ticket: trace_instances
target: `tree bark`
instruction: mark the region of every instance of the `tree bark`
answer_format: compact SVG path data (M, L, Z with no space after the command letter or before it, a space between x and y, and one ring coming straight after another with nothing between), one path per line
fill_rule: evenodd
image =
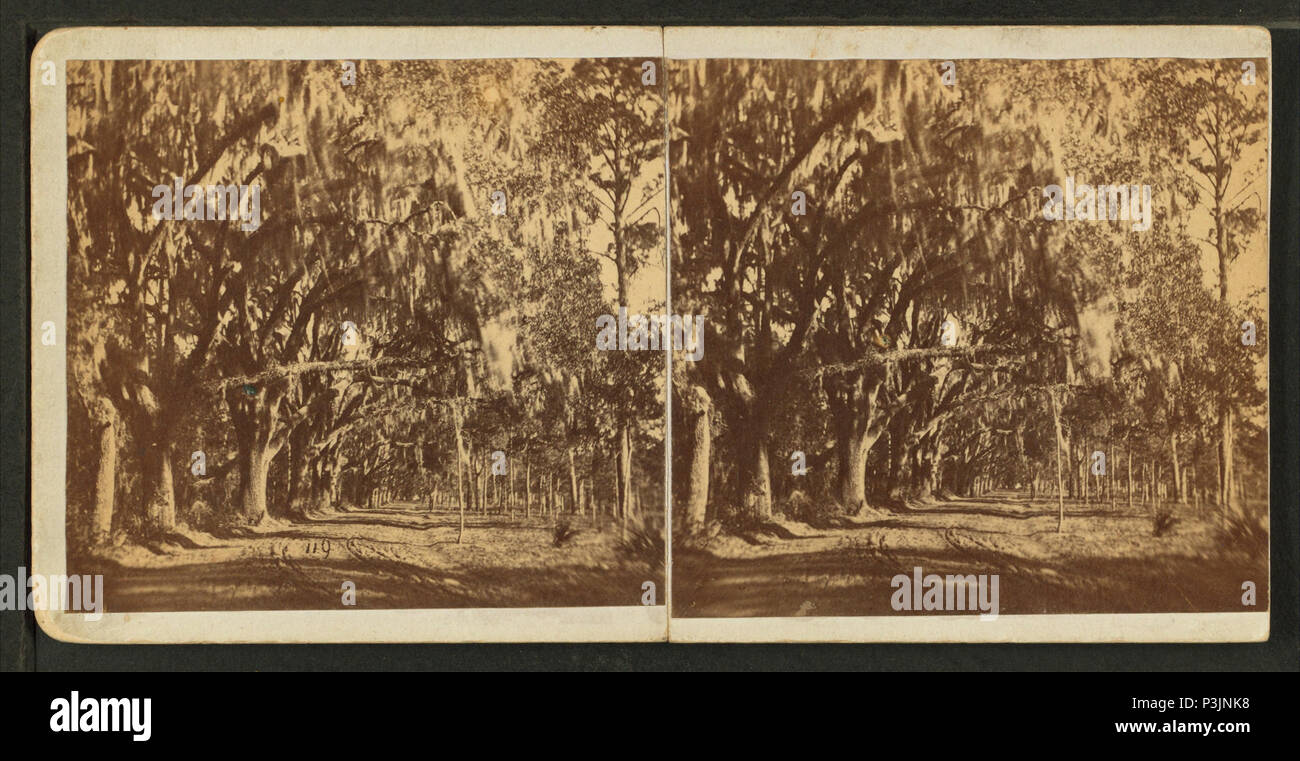
M938 489L940 439L937 433L932 433L917 450L913 476L915 493L916 497L921 500L930 500Z
M1220 465L1220 489L1219 500L1226 516L1237 517L1241 515L1241 506L1232 487L1235 475L1234 460L1233 420L1234 414L1230 405L1224 404L1220 411L1220 439L1219 443Z
M891 500L897 501L903 498L903 487L901 477L903 466L908 457L907 441L911 428L910 421L903 416L899 415L892 418L889 425L889 464L886 488L886 492Z
M841 477L841 500L848 512L854 514L861 512L866 504L865 468L869 447L864 437L860 433L849 436L844 442L846 448L842 460L845 470Z
M772 514L771 482L766 437L762 432L753 434L749 439L746 466L743 470L745 479L742 490L745 510L749 516L768 520Z
M91 523L91 543L96 545L105 543L111 536L115 497L117 462L117 412L109 402L102 402L99 406L99 416L96 422L99 427L99 457L96 481L94 504Z
M240 489L242 510L245 521L253 526L259 524L267 518L267 477L272 456L265 447L257 447L241 455L240 464L241 485Z
M256 396L245 396L242 390L229 390L227 396L228 406L235 429L240 480L241 515L245 522L256 526L268 516L267 500L267 473L271 461L283 445L285 439L275 430L279 424L279 407L283 397L283 390L265 387L257 389Z
M620 527L621 536L626 539L629 518L634 508L633 499L632 476L632 456L630 426L625 425L622 434L622 449L623 455L620 467L620 477L622 493L621 498L623 505Z
M839 453L839 481L841 502L848 514L861 514L868 505L866 492L865 467L870 449L879 438L882 428L875 405L883 378L883 374L869 379L859 377L850 381L844 389L830 395L833 400L832 407L839 422L837 429L837 449Z
M701 531L707 520L712 438L711 401L706 389L694 385L691 390L694 401L695 420L693 428L693 442L689 475L685 515L685 529L688 534Z
M631 450L629 426L625 423L620 425L617 435L616 487L617 491L616 499L619 516L625 523L629 509Z
M148 529L152 533L167 533L175 530L175 498L171 460L172 448L170 442L154 442L149 448L145 463L148 500L146 513Z
M300 426L299 430L295 430L289 441L289 515L300 518L305 517L314 502L314 491L310 469L311 463L309 457L310 443L305 431L306 426Z

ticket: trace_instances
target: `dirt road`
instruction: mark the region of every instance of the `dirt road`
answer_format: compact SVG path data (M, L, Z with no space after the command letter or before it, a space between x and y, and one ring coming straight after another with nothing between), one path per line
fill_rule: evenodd
M457 545L459 514L448 509L429 513L419 505L398 503L377 509L337 512L300 522L274 521L256 528L234 530L220 535L187 532L150 547L126 546L70 562L70 573L103 573L108 611L335 609L342 607L343 581L355 583L357 608L553 607L560 606L640 605L642 582L652 580L662 589L663 566L653 567L645 555L621 548L617 529L597 530L590 517L571 519L577 535L556 548L550 518L467 513L464 541Z
M1122 612L1242 611L1242 581L1253 580L1257 585L1258 610L1267 610L1267 556L1219 549L1211 515L1199 520L1185 514L1168 535L1152 537L1150 516L1136 506L1132 511L1103 505L1068 505L1063 533L1057 533L1057 504L1029 501L1008 492L987 498L933 503L871 521L856 523L844 521L820 527L780 520L765 530L743 536L718 535L700 550L674 549L673 612L674 617L907 615L891 609L891 578L919 566L925 574L999 574L1001 614Z

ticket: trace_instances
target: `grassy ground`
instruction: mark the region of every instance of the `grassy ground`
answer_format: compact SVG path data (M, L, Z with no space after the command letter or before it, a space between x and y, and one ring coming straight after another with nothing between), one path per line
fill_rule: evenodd
M591 517L571 517L576 534L557 548L551 518L467 513L464 541L457 545L459 513L446 509L430 513L415 504L393 504L384 508L333 512L302 521L271 521L259 527L216 534L184 532L148 546L124 545L70 560L69 573L104 573L106 607L109 612L231 610L341 609L343 581L355 583L357 608L542 607L640 605L642 582L650 580L663 590L663 566L654 563L650 552L624 549L616 524L594 526Z
M891 609L891 578L919 566L925 574L1000 574L1000 614L1182 612L1267 610L1268 557L1266 545L1251 550L1222 548L1213 515L1194 516L1189 507L1181 510L1178 521L1166 535L1154 537L1148 509L1067 503L1064 531L1057 534L1057 503L1029 500L1022 495L1003 493L984 498L928 503L863 521L836 520L821 527L781 520L740 536L720 534L694 550L674 546L673 615L681 617L908 615ZM1242 607L1242 582L1249 580L1257 584L1257 607Z

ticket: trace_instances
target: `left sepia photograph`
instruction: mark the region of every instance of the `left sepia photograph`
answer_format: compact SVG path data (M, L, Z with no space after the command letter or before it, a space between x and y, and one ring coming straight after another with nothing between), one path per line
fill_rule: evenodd
M118 627L83 623L70 639L196 641L661 639L665 637L664 353L602 345L600 325L665 309L663 103L655 36L619 29L633 56L480 58L390 60L305 55L299 60L67 60L60 77L66 92L66 277L36 285L66 289L66 315L33 299L34 353L64 350L66 440L45 440L67 458L60 504L33 502L38 525L59 514L66 576L102 580L101 612ZM506 55L494 37L528 30L483 30L469 39ZM358 620L376 610L455 615ZM297 618L238 618L252 611L301 612ZM139 614L210 613L201 619L140 618ZM258 32L268 53L290 34ZM363 29L369 46L383 46L383 34ZM33 404L34 422L59 409ZM60 377L33 375L53 389Z

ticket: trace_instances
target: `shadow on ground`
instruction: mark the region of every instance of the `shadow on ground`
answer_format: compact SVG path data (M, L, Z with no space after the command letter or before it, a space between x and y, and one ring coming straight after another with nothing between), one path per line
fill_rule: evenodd
M69 573L104 574L104 600L107 612L244 610L343 609L344 581L355 585L355 609L507 607L568 607L641 605L642 583L652 580L663 589L663 568L624 546L612 521L595 522L589 517L569 518L577 533L557 548L549 518L467 513L464 541L457 543L460 514L446 509L430 513L417 505L398 505L369 510L339 511L295 521L275 520L257 527L227 529L219 533L180 532L144 545L128 545L69 559Z
M920 567L923 574L999 574L1000 614L1267 611L1267 547L1250 552L1220 547L1212 516L1183 514L1171 533L1152 537L1151 518L1140 508L1069 504L1063 532L1057 533L1057 504L1007 496L975 500L961 500L915 505L877 520L817 526L781 521L742 536L718 535L701 547L673 549L673 617L926 615L896 611L891 607L892 579ZM1243 607L1242 582L1256 582L1257 606Z

